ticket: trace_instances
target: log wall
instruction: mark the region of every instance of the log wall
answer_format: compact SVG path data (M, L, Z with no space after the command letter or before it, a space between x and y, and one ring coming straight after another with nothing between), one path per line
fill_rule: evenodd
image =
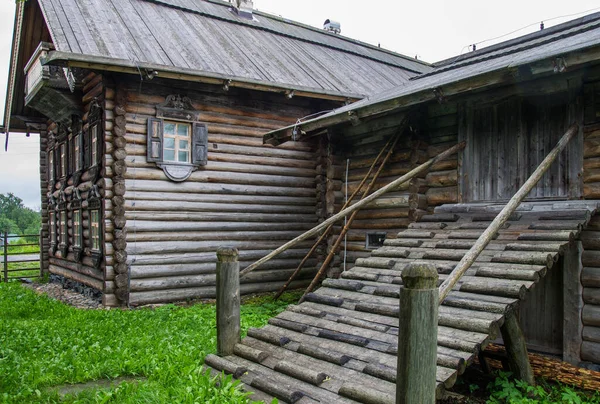
M145 83L141 91L138 82L121 82L119 88L123 95L116 108L123 109L123 114L116 118L113 136L121 126L116 120L124 120L125 157L126 169L123 173L125 193L124 198L125 236L127 261L130 266L130 305L136 305L199 298L211 298L215 296L216 249L222 246L238 247L240 253L240 268L244 267L315 225L319 218L323 190L316 185L324 183L318 140L311 143L289 142L276 148L262 145L262 135L270 130L294 123L297 118L332 106L319 105L295 97L289 100L282 94L269 95L235 89L228 90L207 86L174 88L172 83L155 82ZM208 164L194 172L187 180L177 183L169 180L157 165L146 161L147 120L156 116L156 106L165 102L166 96L179 93L190 98L194 108L200 112L200 122L208 125ZM291 274L311 243L308 241L288 251L242 279L241 293L276 291ZM313 258L293 287L305 285L313 272L316 262Z
M584 308L581 316L583 323L583 342L581 348L582 360L600 364L600 216L596 215L581 236L584 250L582 258L583 266L581 280L583 287ZM584 98L585 102L584 109L584 168L583 172L584 190L585 199L600 199L600 84L599 77L594 77L591 82L584 84Z
M105 166L102 161L96 169L87 169L82 171L80 177L76 183L76 176L70 175L61 180L57 179L53 187L47 182L47 193L45 201L46 205L51 195L58 201L62 190L67 206L67 215L68 249L65 255L59 250L49 253L48 264L50 273L62 276L77 281L102 292L106 292L105 277L106 266L104 258L96 266L91 256L91 246L89 214L87 209L87 199L93 186L97 184L101 197L110 196L111 191L105 186L111 182L104 178ZM88 116L92 101L96 100L103 106L106 99L110 97L110 90L106 88L104 76L89 73L83 81L82 96L82 117L83 131L88 132ZM73 221L71 204L77 189L80 194L82 202L81 208L82 214L82 257L77 261L73 248ZM54 123L49 123L48 128L48 135L58 133L58 125ZM103 251L106 256L110 257L112 253L112 246L105 245ZM48 231L48 217L46 208L43 231ZM47 175L47 166L41 173L42 185ZM101 217L104 217L104 209L100 208ZM104 118L108 127L110 127L111 123ZM47 135L44 140L47 147ZM59 224L57 215L57 230ZM104 227L110 227L107 222ZM46 243L49 238L46 233Z
M400 115L394 115L363 122L357 126L351 126L331 135L333 153L328 157L327 180L326 213L328 217L338 212L348 197L355 192L375 159L387 142L397 134L399 126L404 117ZM387 238L395 238L399 231L408 227L415 217L427 211L426 180L424 176L400 186L395 191L388 193L359 211L347 235L346 242L342 244L329 270L329 276L336 276L343 271L350 269L358 258L368 257L374 248L367 248L367 234L372 233L385 233ZM401 135L392 155L376 182L373 191L381 188L426 160L428 151L427 145L407 128ZM328 252L335 242L344 223L340 222L332 235L328 239ZM353 202L360 201L363 191L372 181L368 180Z

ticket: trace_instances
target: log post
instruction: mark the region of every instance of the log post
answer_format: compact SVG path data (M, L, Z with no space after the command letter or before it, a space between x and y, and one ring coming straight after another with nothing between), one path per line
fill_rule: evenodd
M535 380L532 368L529 361L525 338L516 315L514 311L509 313L505 317L505 321L501 328L501 332L506 350L509 367L515 378L526 382L531 385L535 385Z
M217 353L221 356L225 356L232 355L236 344L240 341L240 292L239 271L238 252L237 248L222 247L217 250L216 290L217 338Z
M438 318L438 305L439 291L437 287L438 275L434 265L421 263L412 263L401 273L404 286L400 291L400 314L399 323L396 401L397 404L435 403L436 397L437 340Z

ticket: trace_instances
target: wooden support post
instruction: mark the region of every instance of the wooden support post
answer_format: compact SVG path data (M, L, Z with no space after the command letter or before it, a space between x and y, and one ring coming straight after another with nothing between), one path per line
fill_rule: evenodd
M436 400L437 340L438 318L438 307L439 291L437 287L438 275L434 265L421 263L412 263L401 273L404 286L400 291L400 314L399 323L396 402L398 404L433 404Z
M524 335L520 326L519 321L515 312L510 312L505 317L505 321L501 328L501 332L506 350L509 367L515 378L526 382L531 385L535 385L535 380L532 368L529 359Z
M581 316L583 308L583 287L581 283L583 246L581 241L575 241L571 247L565 251L563 262L563 350L563 360L573 365L577 366L581 360L581 351L583 327Z
M217 353L221 356L225 356L232 355L236 344L240 341L240 292L239 273L238 250L234 248L222 247L217 250L216 296L217 332Z

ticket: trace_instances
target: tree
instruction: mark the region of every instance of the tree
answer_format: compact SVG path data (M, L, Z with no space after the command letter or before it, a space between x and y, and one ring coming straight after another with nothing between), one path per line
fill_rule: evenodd
M9 192L8 194L0 194L0 231L13 232L18 232L22 234L38 234L41 224L41 220L40 213L24 206L22 199Z

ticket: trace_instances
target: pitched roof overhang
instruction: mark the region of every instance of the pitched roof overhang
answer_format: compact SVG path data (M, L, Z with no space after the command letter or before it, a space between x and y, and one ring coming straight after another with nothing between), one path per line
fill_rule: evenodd
M490 55L488 50L472 57L472 60L462 60L452 68L446 63L436 71L413 78L409 82L375 96L369 97L350 105L342 107L324 115L266 133L263 137L264 144L278 145L292 139L297 140L317 134L328 128L347 122L357 123L364 118L400 111L419 104L507 84L523 83L541 77L573 70L591 63L600 63L600 12L569 23L550 29L546 35L533 34L520 41L508 41L507 47L498 46ZM557 63L561 63L565 68L557 68Z

